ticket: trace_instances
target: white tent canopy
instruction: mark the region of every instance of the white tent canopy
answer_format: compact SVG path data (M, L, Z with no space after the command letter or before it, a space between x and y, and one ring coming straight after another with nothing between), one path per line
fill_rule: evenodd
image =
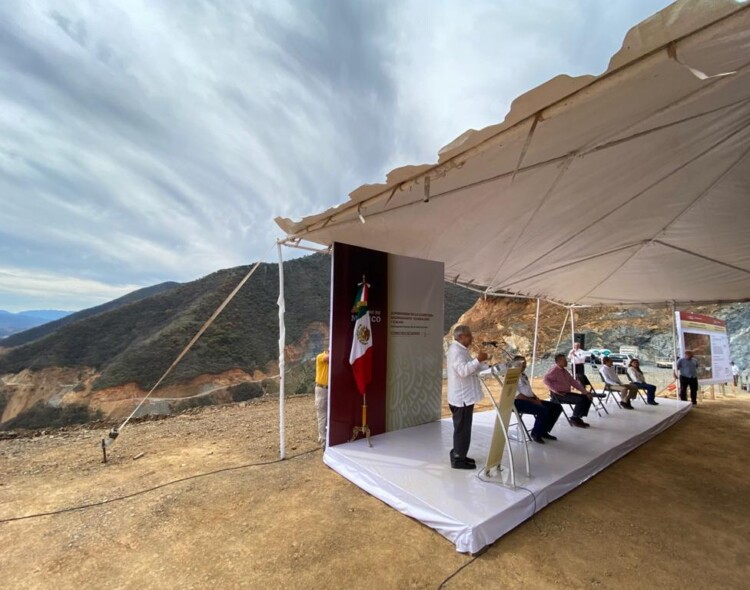
M446 278L494 294L516 294L574 305L616 305L750 300L750 4L729 0L685 0L673 4L632 29L602 76L559 76L516 99L504 123L465 133L440 151L438 164L402 167L389 173L386 184L363 186L351 193L349 202L299 221L276 219L292 244L304 241L327 245L337 241L446 263Z

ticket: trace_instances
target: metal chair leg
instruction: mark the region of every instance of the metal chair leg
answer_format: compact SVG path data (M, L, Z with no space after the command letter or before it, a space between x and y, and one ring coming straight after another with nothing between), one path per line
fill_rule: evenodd
M601 411L603 410L606 415L610 414L600 398L594 395L593 399L593 406L598 415L600 416L602 415Z
M522 435L525 441L531 441L531 437L528 429L523 421L524 414L516 410L514 413L518 416L516 423L509 425L516 427L516 434L515 438L511 438L511 440L515 440L517 442L522 442Z
M605 386L603 392L607 392L607 396L605 401L609 402L610 396L615 402L619 408L622 408L621 401L621 396L619 400L616 391L610 388Z

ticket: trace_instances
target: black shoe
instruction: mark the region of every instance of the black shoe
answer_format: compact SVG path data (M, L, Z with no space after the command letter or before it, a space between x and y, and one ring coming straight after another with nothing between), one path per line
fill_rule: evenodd
M573 417L570 421L573 426L581 428L587 428L591 425L585 422L580 418Z
M452 463L458 460L458 458L455 454L453 449L449 452L449 456L451 463ZM467 464L471 465L476 466L476 463L474 459L469 457L467 457L463 459Z
M634 407L629 403L631 402L621 402L621 408L629 410L634 410Z
M476 469L476 465L468 463L466 460L457 459L451 462L451 466L453 469L472 470Z
M532 433L530 436L533 441L540 444L545 444L543 437Z
M550 434L550 433L546 433L542 435L543 438L554 441L558 440L559 439L555 436Z
M647 405L658 406L659 404L658 402L654 401L649 401L648 400Z

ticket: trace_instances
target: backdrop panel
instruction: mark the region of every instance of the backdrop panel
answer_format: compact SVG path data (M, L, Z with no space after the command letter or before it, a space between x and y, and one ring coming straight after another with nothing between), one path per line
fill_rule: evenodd
M388 255L389 310L388 319L389 331L388 350L387 405L387 430L391 431L418 425L440 419L442 396L442 370L443 360L442 347L444 308L444 264L402 256Z
M353 427L361 425L362 398L357 389L349 359L354 333L355 318L352 308L363 274L370 286L368 306L371 318L372 342L372 380L367 390L368 422L372 435L427 423L440 418L442 394L444 264L395 255L336 242L333 249L333 269L331 303L331 356L329 388L329 447L351 440Z

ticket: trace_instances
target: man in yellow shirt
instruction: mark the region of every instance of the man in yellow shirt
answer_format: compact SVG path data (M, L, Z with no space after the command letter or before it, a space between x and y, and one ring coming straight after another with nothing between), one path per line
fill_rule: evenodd
M317 356L316 361L315 405L317 414L318 434L318 443L325 446L326 440L327 410L328 394L329 358L329 352L327 348Z

